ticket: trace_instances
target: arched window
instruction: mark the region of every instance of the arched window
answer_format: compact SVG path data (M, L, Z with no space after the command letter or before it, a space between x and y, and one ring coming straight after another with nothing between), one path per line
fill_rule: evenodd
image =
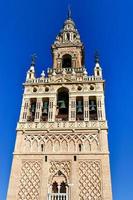
M60 119L65 121L68 120L69 104L69 92L67 88L63 87L61 88L59 88L57 94L57 112L56 119Z
M36 98L32 98L31 100L30 98L30 112L28 117L27 118L28 121L34 121L35 117L36 109L36 102L37 102Z
M66 193L66 183L63 181L60 186L60 193Z
M90 120L97 120L98 116L97 118L97 106L96 97L94 96L90 96L89 101L89 114Z
M55 181L52 185L52 193L58 193L58 183Z
M72 66L72 60L71 55L67 54L65 54L62 58L62 68L71 68Z
M70 38L70 33L67 33L67 39L69 42Z
M49 98L44 98L42 99L43 103L42 108L42 113L41 120L43 121L47 121L48 120L48 116L49 104Z
M83 97L82 96L80 97L76 97L76 119L79 120L84 120L84 108L83 101ZM82 89L82 88L81 87L81 89Z

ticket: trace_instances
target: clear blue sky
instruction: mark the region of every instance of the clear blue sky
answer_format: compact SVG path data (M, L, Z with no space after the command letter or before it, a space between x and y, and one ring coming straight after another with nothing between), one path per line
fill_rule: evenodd
M36 51L37 57L37 64L36 69L38 77L42 70L52 65L52 59L50 51L50 47L63 24L66 17L68 3L71 4L73 17L81 36L81 38L85 45L85 61L90 75L93 71L93 55L96 48L100 51L101 63L106 81L106 105L107 117L109 125L109 143L111 155L111 163L112 183L114 200L132 200L133 198L133 148L133 110L132 106L133 100L133 28L133 0L56 0L0 0L0 84L1 88L0 107L0 200L5 200L7 190L15 139L16 134L15 130L19 115L23 90L22 84L25 80L26 73L30 64L30 55Z

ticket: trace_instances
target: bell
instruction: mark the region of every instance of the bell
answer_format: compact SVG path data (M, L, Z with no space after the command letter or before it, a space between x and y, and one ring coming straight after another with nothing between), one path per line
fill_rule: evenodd
M83 112L82 105L82 101L78 101L77 104L77 113L82 113Z
M90 111L96 111L96 106L94 101L91 101L90 104Z
M48 102L44 102L43 105L42 112L43 114L47 114L48 112Z
M58 100L59 108L61 109L65 109L66 108L65 101L64 100L60 100L59 102Z

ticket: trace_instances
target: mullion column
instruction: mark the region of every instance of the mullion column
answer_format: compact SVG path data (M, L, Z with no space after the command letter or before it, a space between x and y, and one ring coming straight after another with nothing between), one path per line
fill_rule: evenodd
M69 97L69 121L76 121L76 97Z
M83 97L84 101L84 105L83 103L84 109L84 121L89 121L89 97L87 96L85 96Z
M49 122L53 122L54 120L54 112L55 114L54 109L55 111L54 106L55 108L54 104L55 100L54 102L55 98L54 97L50 97L49 100L49 107L48 116L48 120Z
M36 109L35 118L35 122L40 122L41 117L42 113L42 107L43 101L42 103L42 98L38 98L36 104Z
M102 95L101 98L101 102L102 116L102 120L106 120L105 107L104 95Z
M20 122L23 121L21 122L26 122L27 121L28 113L29 115L30 103L30 99L23 99L21 111L20 118Z
M101 96L97 96L97 110L98 120L105 120L105 113L104 108L104 104L103 100Z

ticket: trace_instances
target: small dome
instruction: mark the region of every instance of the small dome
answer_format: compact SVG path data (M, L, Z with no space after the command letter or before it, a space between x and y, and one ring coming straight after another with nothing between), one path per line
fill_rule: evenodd
M73 24L71 25L75 26L75 24L73 20L71 19L67 19L64 23L64 25Z

